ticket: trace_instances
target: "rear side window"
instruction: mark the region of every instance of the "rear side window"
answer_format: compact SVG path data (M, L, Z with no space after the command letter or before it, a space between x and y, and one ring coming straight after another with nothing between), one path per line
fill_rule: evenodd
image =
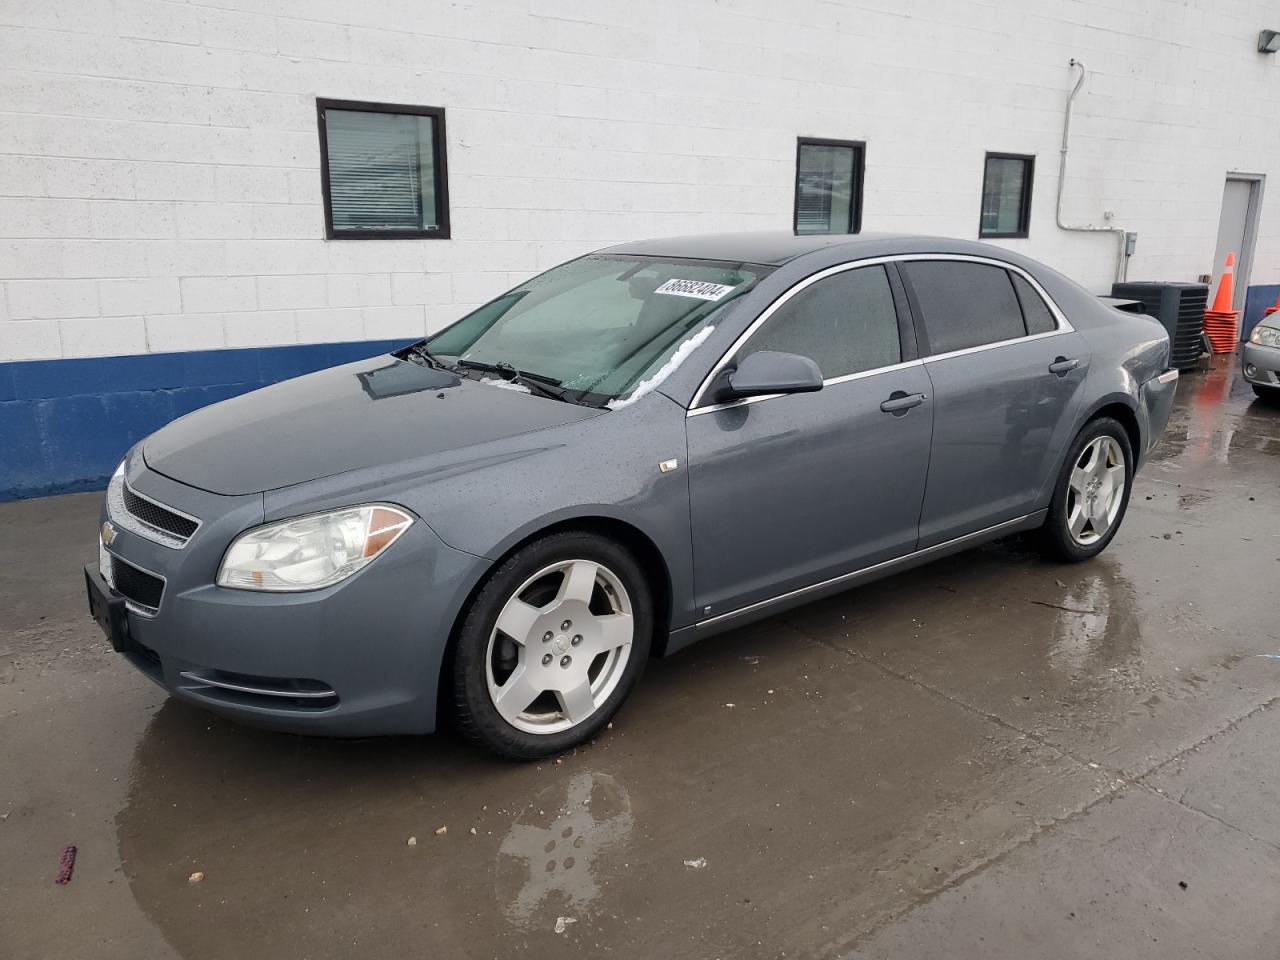
M1050 332L1056 329L1056 321L1042 298L1025 278L1011 271L1010 275L1022 310L1027 332L1033 334Z
M1026 334L1021 310L1007 271L999 267L973 262L939 260L935 261L916 261L903 264L921 310L931 353L935 355L1021 337Z
M809 285L783 304L747 342L744 353L766 350L799 354L814 359L826 380L901 362L901 348L893 296L884 267L877 265L840 272Z

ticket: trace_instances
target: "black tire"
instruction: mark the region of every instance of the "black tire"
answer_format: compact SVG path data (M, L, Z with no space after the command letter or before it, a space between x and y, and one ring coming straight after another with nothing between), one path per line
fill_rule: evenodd
M649 656L654 630L653 593L639 564L627 549L604 537L583 531L566 531L548 535L523 546L492 571L464 614L452 660L452 692L456 724L462 735L501 756L514 759L536 759L556 755L586 742L608 723L639 680ZM532 733L516 728L501 715L489 693L486 657L497 619L509 599L531 577L550 564L574 559L592 560L605 566L618 578L630 598L634 628L629 657L611 694L590 716L569 729L552 733Z
M1080 562L1093 558L1104 550L1117 533L1126 513L1131 491L1134 473L1134 458L1128 434L1119 422L1109 417L1101 417L1087 423L1072 443L1070 455L1065 459L1056 483L1048 514L1039 534L1040 545L1046 554L1054 559L1072 562ZM1103 435L1115 440L1123 455L1125 471L1125 482L1118 514L1104 534L1091 543L1081 544L1070 532L1068 521L1071 494L1070 485L1071 474L1089 444Z
M1275 387L1271 387L1255 384L1251 384L1253 390L1257 397L1262 400L1274 404L1280 404L1280 388Z

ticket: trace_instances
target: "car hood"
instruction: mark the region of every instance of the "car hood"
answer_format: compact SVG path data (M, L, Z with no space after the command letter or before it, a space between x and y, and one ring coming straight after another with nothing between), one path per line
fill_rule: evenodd
M199 409L167 425L144 441L143 453L148 467L177 481L218 494L241 495L270 490L362 468L377 467L446 450L478 444L600 415L603 411L532 395L513 385L477 381L391 356L381 356L289 380Z

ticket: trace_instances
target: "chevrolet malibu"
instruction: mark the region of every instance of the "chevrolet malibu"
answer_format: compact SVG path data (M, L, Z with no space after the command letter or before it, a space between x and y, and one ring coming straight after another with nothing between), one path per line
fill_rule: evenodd
M1114 310L1056 271L1007 250L970 242L901 236L799 237L788 234L741 234L644 241L610 248L555 267L406 349L271 386L188 414L134 446L111 479L103 510L98 563L85 568L91 610L119 653L175 697L253 724L294 732L344 736L430 733L442 719L501 755L530 759L560 752L597 734L634 688L649 657L668 655L703 637L1006 534L1033 530L1052 557L1079 562L1099 554L1118 533L1135 473L1165 427L1176 386L1166 333L1154 320Z

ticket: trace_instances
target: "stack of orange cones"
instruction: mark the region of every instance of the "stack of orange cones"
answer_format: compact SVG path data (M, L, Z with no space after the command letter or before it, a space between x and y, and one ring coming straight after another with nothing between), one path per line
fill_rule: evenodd
M1228 253L1224 269L1212 307L1204 314L1204 331L1208 338L1214 353L1232 353L1236 348L1239 336L1239 312L1232 309L1234 253Z
M1278 296L1276 304L1265 309L1263 316L1265 317L1280 312L1280 296Z

